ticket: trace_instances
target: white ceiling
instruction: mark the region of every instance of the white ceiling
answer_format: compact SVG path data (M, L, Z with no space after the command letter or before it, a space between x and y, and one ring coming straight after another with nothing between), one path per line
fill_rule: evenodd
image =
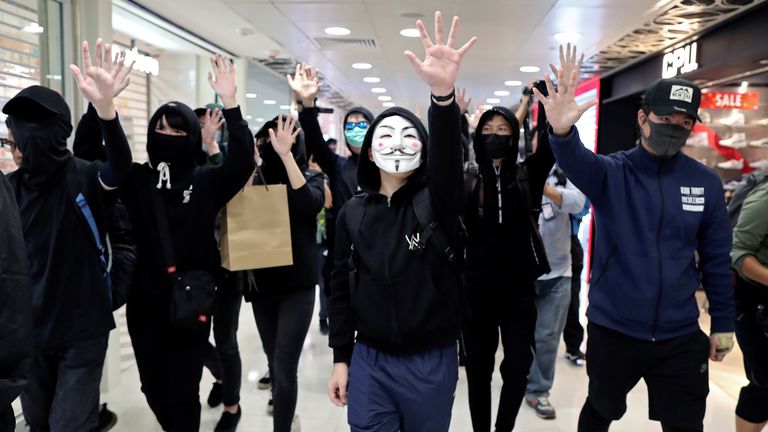
M319 68L327 81L351 101L379 111L383 108L370 87L384 87L397 104L417 111L428 103L428 90L413 72L402 52L407 49L423 55L420 40L400 37L401 28L415 27L415 19L402 17L406 13L420 13L430 32L433 26L432 13L442 9L447 25L450 15L457 14L463 19L459 39L462 43L474 35L480 40L464 61L458 85L467 87L474 102L483 102L497 90L509 90L512 95L500 98L505 106L518 102L521 87L505 88L504 81L518 80L524 83L541 77L548 64L557 61L557 44L552 34L565 31L577 31L583 35L578 45L589 53L599 50L642 23L670 0L332 0L186 0L183 8L178 8L179 2L170 0L137 0L140 4L232 52L245 57L264 58L270 55L295 58ZM314 38L325 37L324 28L342 25L353 32L344 38L372 38L378 47L374 49L350 48L335 50L319 50ZM534 65L542 67L542 73L520 73L519 66ZM358 61L373 64L372 70L355 70L350 66ZM362 78L375 75L383 80L378 84L365 84ZM241 29L250 29L254 33L243 37Z

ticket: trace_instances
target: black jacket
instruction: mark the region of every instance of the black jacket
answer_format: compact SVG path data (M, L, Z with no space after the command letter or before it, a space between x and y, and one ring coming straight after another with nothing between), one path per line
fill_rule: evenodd
M386 117L398 115L410 120L417 128L423 144L422 164L409 178L408 182L389 199L380 194L380 171L369 158L361 158L358 170L359 183L366 193L355 197L343 207L337 219L336 257L329 300L330 332L330 345L334 350L334 362L349 362L357 331L357 340L382 351L397 353L416 353L456 341L458 334L455 307L458 281L446 258L428 242L425 248L413 247L413 237L422 231L412 204L415 193L427 186L438 222L446 234L456 233L462 202L462 155L459 107L454 103L446 107L433 104L429 112L430 137L419 119L407 110L395 108L384 111L370 127L360 154L367 155L375 128ZM353 240L356 257L357 279L354 290L350 286L349 262ZM360 226L348 226L348 215L352 212L362 215Z
M499 211L497 181L497 174L481 143L483 125L495 115L502 115L508 120L514 132L518 129L518 122L511 110L501 107L496 107L483 114L478 124L474 145L479 172L482 179L468 197L464 211L464 219L468 232L466 272L467 290L470 298L491 290L513 291L513 295L532 296L531 284L525 284L527 292L516 292L512 282L522 277L531 282L541 275L537 270L536 259L532 245L536 238L532 232L528 203L517 184L517 141L515 132L511 143L515 150L502 162L499 177L502 198L501 215ZM528 172L531 201L536 209L540 206L545 182L555 162L547 137L539 137L537 151L523 162ZM483 193L482 207L480 197Z
M0 410L5 410L21 392L26 384L31 363L33 348L32 290L29 285L27 257L17 205L11 188L4 175L0 172L0 247Z

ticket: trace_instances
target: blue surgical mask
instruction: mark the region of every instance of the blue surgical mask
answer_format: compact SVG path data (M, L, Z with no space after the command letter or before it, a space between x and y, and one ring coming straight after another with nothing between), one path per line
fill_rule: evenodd
M361 148L363 144L367 130L368 129L364 129L356 127L345 131L345 135L347 143L356 148Z

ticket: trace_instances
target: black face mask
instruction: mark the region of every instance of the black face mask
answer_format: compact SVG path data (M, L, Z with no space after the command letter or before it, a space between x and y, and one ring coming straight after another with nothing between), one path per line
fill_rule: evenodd
M514 150L510 146L511 135L485 134L481 134L481 143L487 157L491 159L502 159L508 156Z
M647 118L647 121L651 129L650 136L646 138L648 144L654 152L663 158L670 158L680 151L685 145L692 131L682 126L670 124L656 123Z
M174 163L181 165L188 164L194 164L197 155L198 147L193 144L189 136L178 136L162 134L154 130L148 137L147 150L150 162L156 169L161 162Z

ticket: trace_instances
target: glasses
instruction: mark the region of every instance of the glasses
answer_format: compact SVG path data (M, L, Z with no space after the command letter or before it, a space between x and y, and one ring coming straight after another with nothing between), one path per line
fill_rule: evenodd
M5 138L0 138L0 147L6 147L12 152L14 152L17 146L15 142L9 139Z
M367 121L356 122L348 122L344 125L346 130L351 130L357 127L361 129L365 129L369 127L369 122Z

